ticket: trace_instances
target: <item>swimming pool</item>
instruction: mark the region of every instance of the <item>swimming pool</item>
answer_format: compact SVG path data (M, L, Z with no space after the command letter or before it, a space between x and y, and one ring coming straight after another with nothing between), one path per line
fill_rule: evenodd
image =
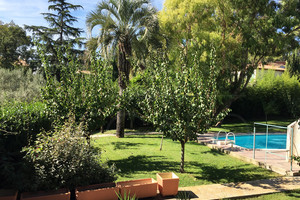
M284 134L270 134L272 135L268 135L268 149L286 149L286 137L288 137ZM237 135L239 136L235 136L236 140L236 142L235 144L242 147L252 149L253 147L253 135ZM266 149L266 135L256 135L255 148L260 149ZM233 136L229 136L228 139L233 140L234 140L234 138ZM219 137L219 140L225 140L225 137Z

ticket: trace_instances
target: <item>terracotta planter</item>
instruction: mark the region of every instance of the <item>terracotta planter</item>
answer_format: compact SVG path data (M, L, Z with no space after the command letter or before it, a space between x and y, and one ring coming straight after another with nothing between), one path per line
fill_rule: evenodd
M157 179L159 190L162 196L173 196L177 194L178 192L179 181L179 177L172 172L167 172L169 173L157 173Z
M22 193L21 196L20 200L70 200L70 191L66 189L60 189L60 190L45 192L44 191L34 192Z
M75 193L76 191L76 199L79 200L118 200L118 198L117 194L119 193L119 188L115 186L117 185L114 183L105 183L103 184L99 184L81 187L76 188Z
M2 190L1 188L0 193L0 200L16 200L17 198L18 191L14 190Z
M131 197L135 195L138 198L154 197L157 196L157 181L151 178L147 178L149 179L132 180L128 181L118 182L117 185L120 189L120 194L123 198L125 192L128 196L129 193Z

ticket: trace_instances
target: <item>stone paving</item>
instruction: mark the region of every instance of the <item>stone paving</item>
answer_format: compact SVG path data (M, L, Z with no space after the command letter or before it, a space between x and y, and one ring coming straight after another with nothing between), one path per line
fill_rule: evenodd
M206 185L187 187L179 188L179 191L184 191L188 193L192 199L199 199L203 200L210 199L236 198L241 197L247 197L260 195L273 193L280 192L288 190L300 189L300 177L284 177L280 178L270 179L251 181L238 183L218 184Z

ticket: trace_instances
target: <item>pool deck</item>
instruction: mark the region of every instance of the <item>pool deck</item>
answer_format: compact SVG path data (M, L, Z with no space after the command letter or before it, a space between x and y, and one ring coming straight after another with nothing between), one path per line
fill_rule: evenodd
M213 149L217 149L218 150L240 159L246 161L273 171L282 175L289 176L299 176L300 166L293 162L292 167L292 172L291 169L291 163L285 159L287 153L283 150L255 150L255 158L253 158L253 149L247 149L236 146L226 145L221 145L213 144L211 139L215 134L206 134L198 136L198 143L204 144Z

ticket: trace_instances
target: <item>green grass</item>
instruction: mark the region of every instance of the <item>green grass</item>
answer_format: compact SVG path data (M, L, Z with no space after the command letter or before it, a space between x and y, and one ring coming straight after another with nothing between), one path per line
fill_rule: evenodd
M244 198L244 200L285 200L300 199L300 189L296 190L288 191L285 192L277 193L266 195L264 195L256 197L248 198Z
M103 150L102 159L108 161L109 164L115 164L118 170L118 181L133 179L150 178L156 178L156 173L161 172L167 172L174 171L180 178L180 186L189 186L206 184L235 182L262 179L280 176L272 172L237 159L230 156L211 149L203 145L198 144L194 142L190 142L186 144L185 160L185 169L186 173L181 174L179 173L180 161L180 144L169 139L163 139L163 150L160 152L161 135L131 135L124 138L108 137L104 137L93 140L93 145L99 147Z
M125 129L124 132L127 133L142 133L151 132L155 131L154 128L150 127L140 127L142 128L132 129ZM97 131L94 133L92 134L94 135L109 134L116 134L116 129L111 129L113 130L105 130L104 133Z
M221 127L216 128L214 127L209 130L211 132L217 132L221 130L228 132L241 133L248 133L253 132L253 128L254 122L261 123L267 123L264 121L250 121L246 123L225 123L221 125ZM292 120L289 119L285 120L272 120L268 121L268 125L269 124L286 127L287 126L294 121ZM264 126L260 126L256 125L256 132L262 132L262 133L266 132L266 127ZM286 130L282 129L275 128L271 128L270 127L269 132L286 132Z

